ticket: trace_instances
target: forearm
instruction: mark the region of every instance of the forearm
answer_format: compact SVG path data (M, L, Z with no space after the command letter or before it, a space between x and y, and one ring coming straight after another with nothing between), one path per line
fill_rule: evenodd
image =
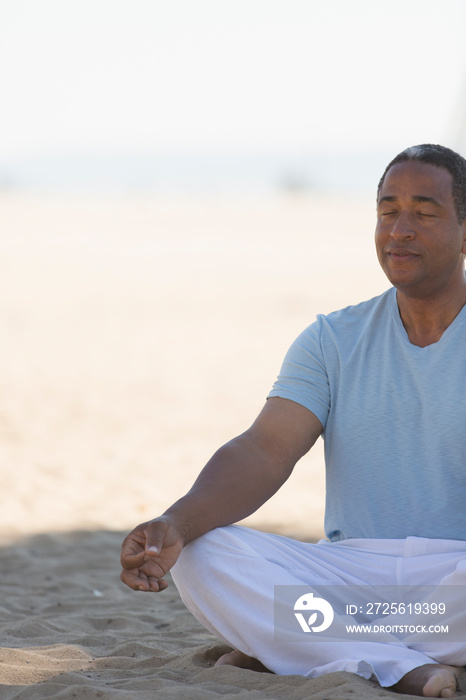
M245 433L231 441L218 450L207 464L188 493L167 510L165 514L172 518L183 535L184 544L217 527L227 525L242 519L254 512L280 488L292 471L294 463L280 455L273 454L257 444Z
M183 546L194 539L217 527L235 522L254 512L279 489L289 476L295 464L312 446L324 428L317 417L306 408L289 400L276 397L268 401L249 430L225 445L210 460L189 492L166 511L163 516L141 524L132 530L122 544L122 580L134 590L161 591L169 584L162 578L175 563Z

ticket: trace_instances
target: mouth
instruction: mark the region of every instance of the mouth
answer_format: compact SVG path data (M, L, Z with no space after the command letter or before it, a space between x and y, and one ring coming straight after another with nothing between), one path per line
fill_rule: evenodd
M391 259L398 262L402 262L410 260L418 256L418 254L408 249L400 248L393 248L385 251Z

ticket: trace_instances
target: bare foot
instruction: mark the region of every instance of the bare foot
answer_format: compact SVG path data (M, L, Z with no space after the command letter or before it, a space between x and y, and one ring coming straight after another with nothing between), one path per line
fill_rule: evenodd
M216 661L215 666L230 665L255 671L271 673L271 671L264 666L258 659L249 656L238 650L234 650L223 655Z
M427 664L414 669L405 675L398 683L390 688L396 692L427 697L442 698L452 698L457 697L457 675L460 669L452 666L437 664Z

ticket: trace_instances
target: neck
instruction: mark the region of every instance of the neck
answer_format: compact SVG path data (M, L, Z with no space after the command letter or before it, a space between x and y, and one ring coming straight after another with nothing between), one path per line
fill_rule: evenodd
M426 298L418 298L409 296L399 290L397 292L397 300L401 318L411 343L418 346L423 347L438 342L445 331L453 321L466 303L466 280L460 291L456 290L454 295Z

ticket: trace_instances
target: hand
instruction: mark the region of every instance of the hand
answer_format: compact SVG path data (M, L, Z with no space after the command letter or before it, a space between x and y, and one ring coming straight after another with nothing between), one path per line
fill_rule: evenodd
M183 547L183 539L181 534L168 516L162 517L140 524L129 533L122 543L121 557L122 571L120 580L134 590L159 592L167 588L168 582L163 578L176 562Z

